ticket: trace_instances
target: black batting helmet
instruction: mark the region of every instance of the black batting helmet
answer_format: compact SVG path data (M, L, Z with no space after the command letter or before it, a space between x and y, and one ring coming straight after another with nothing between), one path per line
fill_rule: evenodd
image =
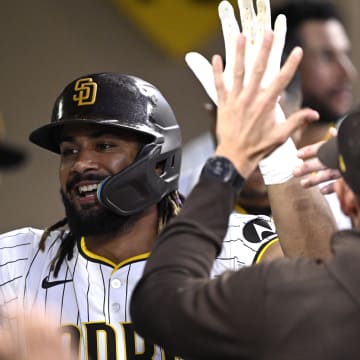
M86 75L76 79L64 88L54 105L51 122L33 131L30 135L30 141L48 150L59 153L60 137L64 125L84 123L122 128L143 136L147 141L132 164L118 173L104 180L98 188L98 197L100 202L112 210L122 215L131 215L159 202L163 197L178 188L178 184L181 156L181 136L180 129L173 112L170 106L158 89L151 84L137 77L123 74L105 72Z

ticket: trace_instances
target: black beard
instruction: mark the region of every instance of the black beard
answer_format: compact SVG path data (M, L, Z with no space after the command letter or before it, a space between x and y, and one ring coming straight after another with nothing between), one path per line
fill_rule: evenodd
M93 210L89 209L82 212L77 211L71 202L66 196L64 192L61 190L61 195L64 206L69 228L72 234L78 239L82 236L95 236L114 235L121 232L126 232L129 227L135 222L139 215L127 216L122 216L114 213L104 207L98 208Z
M304 97L302 105L302 107L309 107L317 111L319 111L318 112L320 116L318 121L314 123L316 126L316 123L327 123L332 124L330 123L335 123L344 115L338 114L332 111L320 100L313 96L307 98Z

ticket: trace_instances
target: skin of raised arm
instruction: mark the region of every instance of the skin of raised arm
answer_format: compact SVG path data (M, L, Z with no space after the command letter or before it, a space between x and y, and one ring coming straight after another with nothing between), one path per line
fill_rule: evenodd
M331 236L336 230L337 226L331 210L326 199L321 193L319 187L312 187L305 190L301 184L301 179L295 177L284 183L268 186L268 194L271 206L273 218L276 226L283 252L286 257L293 257L304 256L312 258L326 259L332 256L330 245L330 240Z

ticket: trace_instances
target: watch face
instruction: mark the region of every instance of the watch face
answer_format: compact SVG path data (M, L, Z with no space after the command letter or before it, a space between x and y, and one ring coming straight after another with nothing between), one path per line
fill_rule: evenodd
M208 176L218 179L218 181L225 183L229 183L233 185L237 190L240 190L244 180L238 172L231 161L224 157L218 156L214 156L216 157L209 158L206 163L203 169L203 173Z
M230 181L233 176L234 170L232 163L227 159L222 157L216 157L214 158L210 158L207 163L205 167L205 169L207 174L217 178L224 182L226 182Z
M213 166L214 175L216 175L224 181L226 182L229 181L232 175L232 167L230 162L225 159L221 158L215 158L214 161Z

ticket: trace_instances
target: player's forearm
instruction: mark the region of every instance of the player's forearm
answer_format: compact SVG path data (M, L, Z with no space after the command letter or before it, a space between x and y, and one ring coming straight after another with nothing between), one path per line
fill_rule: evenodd
M293 178L285 183L268 186L268 192L273 216L277 231L284 254L288 257L306 256L313 258L327 258L331 256L330 243L330 237L336 229L336 223L330 208L326 200L317 187L304 190L300 184L300 180Z

